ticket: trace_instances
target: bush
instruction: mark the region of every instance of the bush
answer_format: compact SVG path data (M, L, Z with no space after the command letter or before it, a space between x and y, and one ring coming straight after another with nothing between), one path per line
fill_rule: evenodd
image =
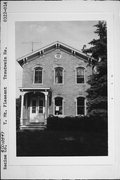
M99 118L101 117L95 117L89 116L91 117L86 116L82 117L77 116L75 117L69 117L69 116L62 118L63 117L54 116L56 117L52 116L54 117L48 117L47 122L47 129L50 130L55 130L59 131L57 130L68 131L77 131L75 130L83 131L87 131L98 132L96 131L103 132L103 131L107 132L107 121L104 121L106 120Z

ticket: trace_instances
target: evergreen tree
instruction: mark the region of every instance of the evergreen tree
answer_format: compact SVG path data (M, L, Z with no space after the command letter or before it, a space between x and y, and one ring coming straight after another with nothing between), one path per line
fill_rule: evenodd
M90 84L90 88L87 91L88 95L87 96L88 101L87 105L88 109L88 114L94 116L101 117L105 119L107 119L107 32L106 23L103 21L99 21L97 25L95 25L96 29L95 33L97 33L98 37L98 39L94 39L88 44L91 44L91 47L88 49L84 49L84 52L87 53L91 53L91 56L97 61L93 60L92 62L93 68L93 73L90 77L88 81L88 84Z

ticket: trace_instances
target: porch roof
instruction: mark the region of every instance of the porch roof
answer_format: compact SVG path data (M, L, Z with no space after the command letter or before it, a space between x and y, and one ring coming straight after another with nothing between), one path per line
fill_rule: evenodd
M27 91L31 92L35 91L39 92L40 91L50 91L52 89L50 88L19 88L21 92L22 90L22 92L25 91L23 92Z

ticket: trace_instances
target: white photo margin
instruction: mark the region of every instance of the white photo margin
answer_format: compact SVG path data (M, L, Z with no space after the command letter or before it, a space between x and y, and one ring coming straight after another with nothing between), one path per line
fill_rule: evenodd
M115 124L118 120L114 121L115 117L115 101L114 86L112 82L114 83L113 78L115 75L115 69L114 60L116 63L118 59L116 51L113 49L118 48L116 43L117 39L115 34L117 23L118 18L116 14L118 3L90 2L58 2L22 2L8 2L8 13L7 30L3 25L2 32L2 52L4 48L4 40L7 44L8 54L8 77L7 81L8 93L8 123L5 129L1 124L1 128L7 133L6 136L8 148L8 167L7 171L2 172L4 178L14 178L14 177L19 179L24 177L29 178L58 178L61 170L61 177L68 178L95 178L110 177L115 178L113 170L110 170L114 166L115 162L115 152L116 143L115 139L116 135L115 132L116 126ZM108 156L73 157L16 157L16 152L16 101L15 103L16 95L16 68L15 61L16 63L15 54L15 22L22 21L90 21L93 20L104 20L107 22L108 52L108 111ZM5 86L5 82L2 79L1 96L3 96L3 87ZM102 171L106 169L109 171L104 172ZM3 61L0 66L3 67ZM1 107L1 113L4 108ZM4 98L0 98L2 103L3 99ZM71 172L70 169L75 169ZM5 39L7 35L7 40ZM54 169L54 172L51 170ZM92 173L96 171L96 173Z

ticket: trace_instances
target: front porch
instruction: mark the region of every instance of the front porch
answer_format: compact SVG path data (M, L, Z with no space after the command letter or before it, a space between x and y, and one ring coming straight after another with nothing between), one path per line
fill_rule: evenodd
M21 109L20 124L20 128L21 130L26 129L37 129L44 130L46 128L47 122L48 113L50 97L50 88L22 88L20 89L21 93Z

